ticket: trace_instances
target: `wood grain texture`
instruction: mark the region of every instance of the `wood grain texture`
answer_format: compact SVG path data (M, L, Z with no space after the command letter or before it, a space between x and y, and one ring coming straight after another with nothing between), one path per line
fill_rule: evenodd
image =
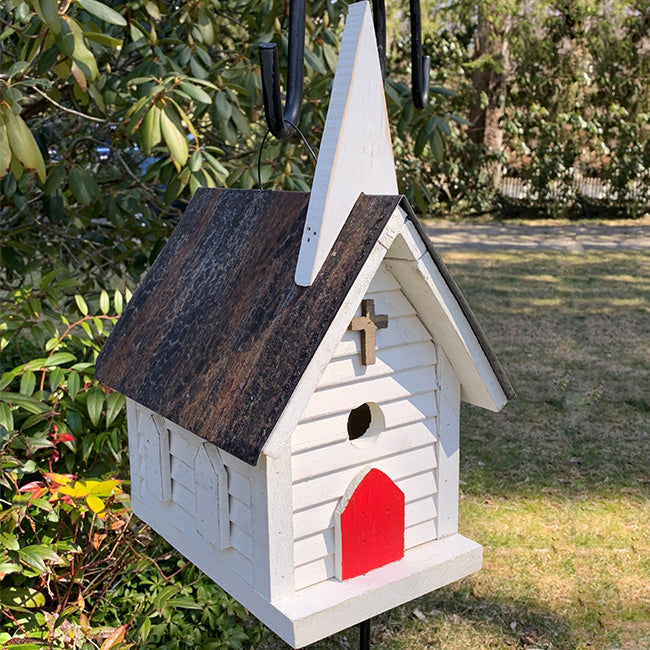
M254 464L307 366L399 201L399 196L360 196L313 286L298 287L293 279L308 198L305 193L202 189L196 193L174 233L130 301L98 358L96 376L113 388L248 463Z

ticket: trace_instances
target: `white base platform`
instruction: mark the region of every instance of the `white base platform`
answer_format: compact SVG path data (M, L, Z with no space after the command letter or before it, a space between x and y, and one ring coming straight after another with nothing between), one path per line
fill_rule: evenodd
M482 564L482 546L458 533L408 550L403 559L342 583L334 578L299 591L288 597L271 602L237 574L215 554L207 552L206 545L195 532L180 529L158 509L135 494L131 498L134 512L150 525L178 550L292 647L301 648L473 573L480 569Z
M343 582L333 579L305 589L274 604L278 612L293 623L293 640L284 639L296 648L300 648L446 585L479 570L482 565L482 546L458 533L448 537L421 545L407 552L403 559L359 577Z

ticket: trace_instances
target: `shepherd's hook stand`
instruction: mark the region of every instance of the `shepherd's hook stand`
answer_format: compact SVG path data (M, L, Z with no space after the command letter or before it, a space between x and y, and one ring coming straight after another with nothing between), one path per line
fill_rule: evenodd
M360 623L359 622L360 642L359 646L360 650L370 650L370 627L371 619L369 619Z

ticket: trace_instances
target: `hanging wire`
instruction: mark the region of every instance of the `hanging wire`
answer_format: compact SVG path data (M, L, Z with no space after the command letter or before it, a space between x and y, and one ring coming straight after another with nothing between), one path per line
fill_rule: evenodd
M258 154L257 167L259 192L263 190L262 177L261 178L262 155L263 149L266 143L267 138L271 132L268 128L260 145ZM317 161L317 156L300 129L295 124L290 121L285 119L285 123L292 127L297 132L308 151L311 155L315 164Z

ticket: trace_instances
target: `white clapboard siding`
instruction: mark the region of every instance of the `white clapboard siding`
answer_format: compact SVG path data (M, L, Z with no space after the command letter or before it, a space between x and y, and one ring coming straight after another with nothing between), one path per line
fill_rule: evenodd
M436 519L434 518L423 522L406 529L405 532L405 547L409 549L413 548L437 538Z
M172 481L172 501L180 506L193 517L196 513L196 498L194 492L177 481Z
M383 265L365 297L374 299L376 314L388 313L389 327L377 332L377 363L363 367L360 358L360 335L356 332L346 332L333 358L325 369L292 437L292 462L295 583L297 590L334 577L334 512L337 504L352 480L365 467L374 467L384 472L403 490L405 497L406 549L436 538L437 484L436 478L438 425L437 412L437 350L426 330L390 272ZM356 445L348 439L347 422L350 411L366 402L376 403L381 410L385 423L382 431L366 446Z
M399 284L392 274L386 269L386 264L382 262L382 263L377 271L370 284L367 291L367 297L373 297L369 294L373 294L386 291L401 290L401 288Z
M244 476L234 469L233 467L226 464L226 468L228 473L228 480L229 494L237 500L250 508L251 506L251 484L248 478Z
M294 535L297 540L320 533L334 526L334 511L340 497L316 505L312 505L302 510L296 511L294 515ZM407 508L410 503L437 494L435 475L435 470L430 470L423 473L407 477L396 481L397 486L404 492Z
M334 577L334 555L330 554L315 561L295 568L295 587L297 591L312 585Z
M250 584L254 584L252 556L252 539L232 525L231 530L231 536L234 540L233 546L222 551L205 539L201 538L202 551L211 563L221 563L229 568ZM147 504L149 510L155 514L155 520L146 519L151 526L163 536L172 528L181 533L181 539L191 537L195 540L196 519L177 503L173 501L163 503L145 489L142 493L140 498ZM182 554L184 550L182 543L176 546ZM136 506L135 513L139 514Z
M378 330L376 334L377 346L378 351L400 345L430 340L432 337L416 315L390 319L389 313L389 326L385 329ZM347 330L336 348L332 358L344 357L360 352L360 338L359 333Z
M432 386L435 381L435 366L423 366L376 378L364 379L352 384L316 390L309 403L304 413L305 418L343 412L352 410L365 402L377 402L380 406L382 402L406 397L415 392L420 392L423 386Z
M250 534L240 528L235 524L231 522L230 531L230 541L233 547L245 557L252 561L253 558L253 540Z
M333 496L341 497L349 484L360 470L369 463L359 463L342 469L336 468L330 468L330 473L323 473L314 478L306 479L295 483L293 489L294 511L330 500ZM400 454L389 456L371 462L372 466L384 472L394 481L405 476L424 472L436 466L435 445L426 445Z
M191 490L194 486L193 467L189 465L179 458L173 455L171 457L171 478L185 487Z
M252 530L252 518L250 506L242 502L234 496L230 495L229 500L229 505L230 521L243 531L250 533Z
M327 513L321 518L327 521L327 527L315 534L297 540L295 545L294 554L296 567L307 564L334 552L334 537L333 514L338 502L327 503ZM436 499L434 495L430 495L425 498L406 503L405 512L405 527L410 528L437 517ZM296 515L296 521L300 518ZM411 547L407 545L407 549Z
M295 454L292 460L292 472L294 482L310 478L330 471L329 468L336 467L343 469L347 466L357 466L377 462L379 452L383 458L406 452L412 449L432 444L436 441L435 430L422 423L385 431L378 436L375 444L364 448L353 448L344 431L345 436L340 442L322 447L307 449ZM435 425L435 420L425 421Z
M414 315L418 313L399 288L394 290L384 291L373 293L367 293L365 298L374 300L376 314L388 314L389 318L389 327L392 319L396 319ZM361 316L361 306L359 306L354 316Z
M334 443L347 438L347 422L350 411L345 411L341 413L302 421L296 429L292 437L292 449L296 452L305 448L321 446L330 443ZM381 409L384 416L387 431L397 431L400 427L416 423L436 416L437 410L435 395L431 390L426 392L391 401L381 402Z
M387 375L420 366L433 366L436 362L436 354L435 347L429 342L423 342L386 349L378 352L375 364L363 366L359 353L333 360L327 367L318 384L318 389L355 382L360 380Z
M165 430L169 435L169 462L171 485L171 501L161 502L161 494L142 485L138 496L151 508L156 520L149 522L164 536L166 531L172 527L188 538L197 534L197 500L195 474L195 459L204 442L201 438L160 417L159 428L164 424ZM251 509L251 486L247 476L248 466L227 454L219 454L223 458L228 480L228 522L229 548L219 549L215 540L209 536L202 538L202 549L211 562L222 562L250 584L254 584L252 520ZM137 446L136 459L139 465L147 462L147 451L144 444L145 437L140 428L145 429L150 435L156 427L151 411L137 404L133 419L136 429L134 440ZM183 552L182 543L179 551Z
M296 591L318 583L333 578L335 574L334 553L328 550L333 544L334 531L332 529L321 535L322 547L326 551L323 555L307 560L307 553L314 548L312 547L307 550L303 547L299 556L297 553L297 560L306 560L305 562L296 566L295 571L295 581ZM432 516L426 517L427 513L424 509L420 512L420 516L425 518L409 526L408 521L408 507L406 512L407 524L405 531L405 552L425 542L430 541L436 537L435 522L435 508Z

